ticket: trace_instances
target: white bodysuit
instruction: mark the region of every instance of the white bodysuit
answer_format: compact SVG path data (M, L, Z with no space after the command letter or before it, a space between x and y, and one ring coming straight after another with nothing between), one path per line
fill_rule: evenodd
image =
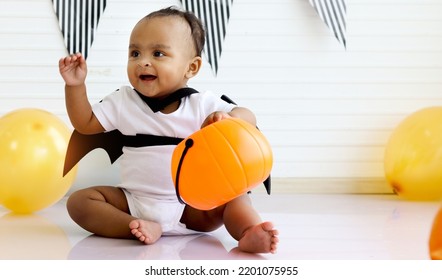
M129 147L124 147L121 159L121 177L122 181L119 186L123 189L126 195L131 213L134 217L157 222L162 225L163 235L195 233L179 222L185 206L178 202L171 174L171 157L176 146L172 145L163 146L148 146L139 148ZM145 134L186 138L198 130L208 115L215 111L230 112L235 106L224 101L217 95L211 92L195 93L182 99L179 108L170 114L164 114L158 111L154 113L132 88L124 86L103 99L100 103L94 104L93 112L106 131L118 130L125 135Z

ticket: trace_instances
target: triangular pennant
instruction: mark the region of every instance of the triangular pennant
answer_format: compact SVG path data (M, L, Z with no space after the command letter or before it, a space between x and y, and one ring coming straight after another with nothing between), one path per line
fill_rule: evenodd
M230 13L233 2L233 0L181 0L184 9L192 12L202 21L205 26L206 34L206 44L204 50L205 55L216 76L218 70L222 47L226 33L228 21L230 17Z
M343 44L346 48L346 5L344 0L309 0L311 4L315 9L321 18L326 24L341 44Z
M74 1L56 0L52 0L54 10L57 16L59 22L59 26L63 35L65 44L67 49L70 54L81 52L86 59L89 54L89 50L92 45L100 18L103 13L106 6L106 0L80 0Z

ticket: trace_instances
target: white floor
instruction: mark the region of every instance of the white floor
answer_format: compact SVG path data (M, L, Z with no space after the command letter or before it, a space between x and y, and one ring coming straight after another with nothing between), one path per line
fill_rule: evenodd
M31 259L88 259L112 260L143 259L170 260L186 259L190 260L201 259L209 260L228 259L314 260L407 260L429 259L428 250L428 240L433 218L441 205L437 202L414 202L404 201L394 195L291 194L274 194L269 196L255 192L252 196L256 207L262 215L263 219L273 221L280 232L280 244L277 254L256 255L241 253L235 249L236 243L223 228L210 234L176 237L163 237L154 245L145 246L134 240L121 240L96 237L85 231L72 222L66 212L64 199L53 206L32 215L16 216L0 206L0 260Z

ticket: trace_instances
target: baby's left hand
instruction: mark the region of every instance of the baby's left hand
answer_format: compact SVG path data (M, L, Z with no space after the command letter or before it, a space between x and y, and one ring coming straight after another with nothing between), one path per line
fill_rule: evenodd
M229 118L232 118L228 113L220 111L216 111L216 112L211 113L205 120L201 126L202 129L204 127L218 121Z

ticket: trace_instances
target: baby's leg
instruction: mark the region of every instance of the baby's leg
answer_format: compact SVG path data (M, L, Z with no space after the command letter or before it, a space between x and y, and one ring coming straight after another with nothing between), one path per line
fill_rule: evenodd
M99 186L80 190L72 194L69 198L67 204L68 211L72 219L78 224L86 230L101 236L115 238L121 238L132 239L136 238L145 243L150 244L156 241L161 235L161 228L158 224L151 222L139 220L131 216L125 194L121 189L114 187ZM148 233L149 230L153 230L150 236ZM146 237L141 237L140 232ZM134 220L138 222L130 223Z
M277 245L279 241L278 236L278 231L276 230L271 222L262 222L258 214L252 206L248 195L243 195L226 204L223 217L226 228L232 236L239 241L238 245L239 249L245 252L256 253L275 253L277 249Z
M258 214L252 206L248 195L243 195L226 204L209 211L203 211L195 209L187 205L183 214L181 221L190 229L205 232L212 231L224 224L226 228L232 236L234 238L239 241L238 248L244 252L259 253L275 253L279 240L277 236L279 232L274 229L272 222L262 222Z

